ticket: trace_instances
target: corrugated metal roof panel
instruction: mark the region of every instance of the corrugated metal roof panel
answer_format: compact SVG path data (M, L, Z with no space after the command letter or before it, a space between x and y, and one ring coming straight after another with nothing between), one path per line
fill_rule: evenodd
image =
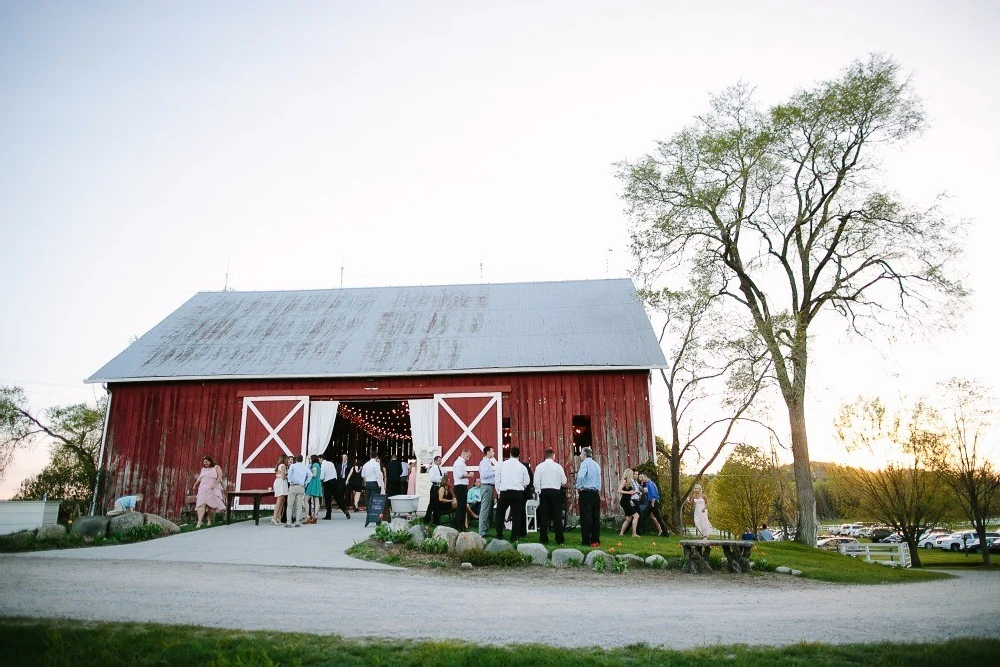
M643 307L630 279L557 282L366 288L277 292L200 292L86 380L96 382L182 378L371 376L408 375L514 369L649 368L666 363Z

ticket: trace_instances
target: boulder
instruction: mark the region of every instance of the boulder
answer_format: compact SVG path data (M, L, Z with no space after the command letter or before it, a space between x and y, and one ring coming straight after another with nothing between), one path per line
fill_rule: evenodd
M66 534L66 528L59 524L46 524L41 526L37 530L37 536L39 539L54 538L59 538Z
M70 533L93 539L96 538L103 538L107 536L108 532L109 519L104 516L81 516L73 521Z
M584 554L580 550L571 548L564 548L554 550L551 555L552 563L553 567L568 567L573 564L578 565L582 565L585 560ZM575 560L575 564L570 562Z
M517 546L517 551L522 554L525 554L531 557L533 565L546 565L548 561L548 550L544 545L536 543L524 543Z
M493 539L485 546L485 551L489 553L498 553L502 551L513 551L514 549L513 545L508 541L500 539Z
M599 549L594 549L587 554L583 564L589 568L593 568L597 559L603 559L606 561L606 565L610 563L611 558L607 553Z
M667 563L666 559L662 556L658 554L653 554L645 559L645 565L652 568L657 569L661 569L667 567Z
M463 532L458 534L455 543L455 553L461 554L468 550L473 549L481 550L485 548L485 543L484 539L474 532Z
M127 529L144 525L145 520L143 514L139 512L126 512L126 513L115 516L110 519L108 531L110 536L116 533L125 533Z
M409 532L412 540L414 544L419 544L422 540L426 538L426 532L425 528L421 525L414 525L409 528Z
M399 517L392 519L389 525L391 531L409 531L411 527L409 521Z
M641 557L637 555L633 554L622 554L621 557L627 560L629 567L641 567L645 565L645 560Z
M10 538L13 543L20 545L35 541L36 536L34 531L26 530L11 534Z
M445 526L437 526L434 531L432 537L435 538L443 539L448 543L448 552L454 552L458 533L457 529Z
M178 525L158 515L152 514L145 514L145 524L155 524L160 526L162 531L161 535L172 535L181 533Z
M779 566L774 570L778 573L787 574L791 573L791 568L790 568L786 566Z
M471 563L467 562L463 562L462 564L461 562L461 568L464 569L469 569L469 570L473 569L473 565Z
M794 576L800 576L803 574L801 570L794 569L790 569L790 574Z

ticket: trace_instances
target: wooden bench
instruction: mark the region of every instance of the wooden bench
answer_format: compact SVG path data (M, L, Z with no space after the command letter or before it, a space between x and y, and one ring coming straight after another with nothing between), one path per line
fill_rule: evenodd
M695 574L712 571L708 559L712 546L720 546L726 559L726 567L728 571L736 573L749 572L751 568L750 559L750 554L755 542L742 540L715 540L701 539L699 540L685 540L679 541L684 553L685 561L682 571Z
M184 504L181 511L181 522L192 522L196 520L197 514L196 507L197 495L186 495Z

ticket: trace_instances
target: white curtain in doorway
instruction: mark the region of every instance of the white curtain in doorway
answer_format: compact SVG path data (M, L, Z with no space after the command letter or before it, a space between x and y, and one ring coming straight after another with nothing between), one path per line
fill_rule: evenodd
M436 407L434 399L414 399L408 401L409 405L411 431L414 455L418 460L418 464L429 464L432 459L437 445L436 441L434 424Z
M429 491L430 487L426 474L420 472L420 465L431 465L437 447L436 436L436 405L434 399L414 399L408 401L409 407L413 453L417 461L416 470L410 474L417 474L416 492L419 497L418 504L418 512L423 512L429 501Z
M312 455L321 455L326 449L332 436L340 402L336 401L316 401L310 403L308 443L307 454Z

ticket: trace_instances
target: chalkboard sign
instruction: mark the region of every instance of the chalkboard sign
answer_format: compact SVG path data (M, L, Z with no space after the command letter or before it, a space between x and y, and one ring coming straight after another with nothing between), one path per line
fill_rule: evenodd
M373 521L380 525L382 515L384 511L387 497L385 494L372 494L366 501L367 504L366 527Z

